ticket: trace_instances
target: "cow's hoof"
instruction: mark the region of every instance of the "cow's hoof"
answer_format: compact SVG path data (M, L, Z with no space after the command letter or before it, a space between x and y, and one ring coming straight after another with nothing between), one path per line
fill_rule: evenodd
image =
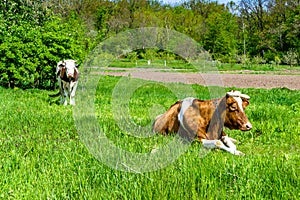
M244 156L245 154L243 152L236 150L235 149L234 154L240 156Z
M70 105L75 106L75 101L74 100L70 100Z
M229 137L230 140L234 143L240 144L238 143L241 143L237 140L233 138L231 138Z

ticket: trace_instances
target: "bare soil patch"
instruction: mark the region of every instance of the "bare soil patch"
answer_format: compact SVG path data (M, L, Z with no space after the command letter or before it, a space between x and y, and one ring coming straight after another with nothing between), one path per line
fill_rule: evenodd
M141 69L133 68L135 69L121 68L104 68L107 69L100 74L103 74L117 76L130 76L134 78L138 78L162 82L180 82L190 84L198 84L206 86L208 85L212 85L228 87L247 88L263 88L267 89L274 88L286 88L294 90L300 90L300 76L298 73L294 73L298 75L280 75L268 73L266 74L251 74L247 73L243 74L235 74L231 72L230 74L218 73L183 73L168 71L160 71L157 69Z

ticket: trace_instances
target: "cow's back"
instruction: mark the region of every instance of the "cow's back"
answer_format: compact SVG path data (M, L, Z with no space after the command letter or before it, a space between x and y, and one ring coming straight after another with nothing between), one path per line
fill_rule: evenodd
M179 116L179 120L181 128L180 130L180 134L184 136L185 138L189 138L192 139L197 136L199 140L206 138L207 138L207 130L212 117L214 111L215 111L212 100L205 100L193 99L193 100L188 107L184 110L183 109L179 112L183 112Z
M182 101L178 101L170 107L164 114L157 116L153 124L153 132L158 133L165 135L169 133L177 133L179 129L180 124L178 119L178 115L181 109L181 105Z

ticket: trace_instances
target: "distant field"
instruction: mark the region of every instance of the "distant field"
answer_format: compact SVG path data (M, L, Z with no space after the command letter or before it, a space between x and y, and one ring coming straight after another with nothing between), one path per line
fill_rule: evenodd
M243 157L238 157L222 151L216 150L204 154L200 143L194 142L181 156L168 166L151 172L139 173L118 171L105 165L92 156L79 138L73 117L73 110L71 106L64 107L56 104L56 100L48 98L49 91L35 90L15 90L0 88L0 199L7 199L184 199L299 199L300 195L299 165L300 159L300 115L299 90L277 89L242 89L241 91L251 96L250 104L246 111L249 119L253 125L253 130L246 132L225 130L229 135L239 140L238 149L247 155ZM174 136L165 137L158 135L146 138L135 137L130 133L121 129L114 120L112 110L113 93L121 77L101 76L96 95L95 103L97 119L107 138L118 147L131 152L142 153L148 153L167 144ZM178 99L185 96L176 96L174 92L184 90L186 85L177 83L165 84L137 79L127 79L133 83L139 83L143 85L134 91L128 103L128 109L132 122L138 126L144 127L151 126L152 120L159 110L166 109ZM211 97L206 87L197 85L192 85L196 98L207 99ZM124 85L124 90L117 94L121 97L129 92Z
M266 73L285 74L300 74L300 66L295 66L291 67L287 65L262 64L225 64L216 62L213 68L217 69L220 73L249 73L262 74ZM151 61L150 66L147 60L139 60L135 61L126 59L119 59L109 64L109 67L120 68L149 68L166 69L164 68L176 70L182 72L196 72L200 70L195 68L193 65L185 62L181 60L155 60Z

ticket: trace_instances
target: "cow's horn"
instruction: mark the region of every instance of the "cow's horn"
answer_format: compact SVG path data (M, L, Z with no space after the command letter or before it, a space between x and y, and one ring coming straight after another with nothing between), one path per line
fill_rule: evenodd
M245 94L241 94L240 97L248 100L250 99L250 96L249 96Z
M248 95L244 94L243 95L240 91L236 91L232 90L226 93L226 94L233 97L239 97L247 99L251 99L250 98Z
M233 97L238 97L242 94L238 91L232 90L226 93L226 94Z

